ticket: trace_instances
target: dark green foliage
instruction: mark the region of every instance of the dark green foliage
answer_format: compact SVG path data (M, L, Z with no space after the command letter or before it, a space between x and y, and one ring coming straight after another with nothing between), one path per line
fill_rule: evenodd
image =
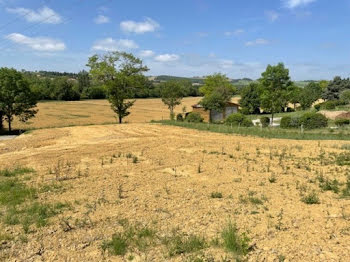
M240 234L236 226L230 222L224 229L222 232L221 236L223 240L224 247L229 251L235 254L235 255L242 256L247 255L249 251L249 246L250 240L245 233Z
M226 118L225 123L226 125L239 126L245 127L249 127L253 126L252 120L251 122L245 115L244 115L240 113L233 113Z
M348 90L345 90L341 93L340 98L341 100L348 104L350 104L350 89L346 89Z
M340 100L331 100L320 104L320 108L324 110L332 110L337 108L337 106L345 105L346 103L344 101Z
M340 183L336 179L332 180L325 179L323 178L319 178L319 183L320 188L324 191L333 191L335 193L339 193L340 189Z
M240 94L241 98L239 103L242 108L242 112L246 114L259 114L260 112L261 99L260 98L262 91L261 86L257 83L252 83L240 90Z
M178 121L182 121L180 122L184 121L183 115L180 113L178 115L177 113L176 120Z
M280 127L286 129L292 128L296 128L300 127L300 122L299 118L295 117L285 116L286 117L282 117L280 124Z
M55 79L54 78L53 84L54 86L53 97L58 100L69 101L75 101L80 100L80 94L78 88L78 84L73 80L71 80L66 77L60 77Z
M270 125L270 118L268 117L262 117L260 118L260 122L262 126L262 127L266 128L267 127Z
M300 117L300 125L304 125L302 126L306 129L312 129L323 128L328 126L328 120L324 115L317 113L311 112L307 112L309 113L306 113Z
M188 114L185 120L186 120L186 122L194 123L198 123L203 122L203 118L201 116L198 112L192 112Z
M336 119L335 121L335 125L340 127L348 125L350 125L350 119Z
M305 196L301 199L302 201L303 202L309 205L318 204L320 204L320 201L318 195L317 196L316 192L313 192L309 193L309 194Z
M341 77L337 76L329 83L326 89L323 94L323 99L328 100L339 100L343 91L350 89L350 79L341 79Z
M19 72L14 69L4 68L0 68L0 110L2 113L2 115L8 123L9 133L12 129L11 126L14 116L18 117L20 121L25 122L31 118L34 117L37 112L38 111L34 109L37 103L35 94L31 90L29 86L29 82L25 80L22 73Z

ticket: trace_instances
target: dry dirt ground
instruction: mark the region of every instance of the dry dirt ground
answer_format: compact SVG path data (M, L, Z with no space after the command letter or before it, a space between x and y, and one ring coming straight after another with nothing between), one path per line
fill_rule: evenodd
M33 168L35 172L22 178L29 187L50 189L40 191L37 202L46 203L66 202L70 206L50 219L48 225L40 228L32 224L25 234L21 225L9 225L0 220L0 235L6 235L0 243L0 260L17 261L234 261L234 255L220 246L222 229L230 222L235 223L241 232L246 232L250 239L250 252L246 257L247 261L350 261L350 200L340 197L350 170L347 166L339 166L334 161L334 157L349 153L350 144L334 141L299 141L255 138L202 132L155 124L135 123L134 124L72 127L37 130L8 141L0 141L0 167L7 168L22 166ZM110 240L115 233L123 232L126 224L151 228L157 235L150 244L141 248L135 244L130 244L124 256L114 256L101 248L104 242ZM204 249L196 252L171 255L168 247L163 240L175 233L184 236L194 235L202 237L207 243ZM341 184L339 193L321 190L319 177L332 181L336 179ZM319 204L309 205L300 200L314 191L319 198ZM222 198L211 197L214 192L222 193ZM2 207L0 215L4 217L7 211Z

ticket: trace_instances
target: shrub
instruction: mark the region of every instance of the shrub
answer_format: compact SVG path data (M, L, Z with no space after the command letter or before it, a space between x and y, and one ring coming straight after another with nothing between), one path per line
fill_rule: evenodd
M314 108L317 110L315 111L320 111L321 107L321 104L318 104L314 105Z
M302 202L303 202L309 205L318 204L320 204L320 201L318 195L317 196L316 192L312 192L302 198Z
M260 120L262 127L264 127L264 128L269 126L270 124L270 118L265 116L263 117L261 117Z
M294 108L288 107L286 108L286 112L295 112L296 110Z
M299 118L287 116L281 119L280 126L282 128L286 128L284 129L291 128L298 128L300 124L299 123Z
M346 105L347 103L346 101L342 100L330 100L325 102L321 104L320 105L321 109L328 110L332 110L337 108L335 107L342 105Z
M189 122L198 123L203 122L203 118L202 117L199 113L195 112L192 112L188 114L186 118L186 121Z
M300 124L302 124L303 125L305 129L312 129L323 128L328 126L328 120L324 115L317 113L311 112L307 112L309 113L305 113L300 119Z
M350 119L336 119L335 122L336 126L342 126L349 125L350 123Z
M225 124L230 125L237 126L241 126L248 127L253 126L252 120L251 122L245 115L244 115L240 113L233 113L226 118L225 123Z
M221 192L212 192L211 194L211 198L223 198L223 196Z
M222 237L224 246L227 250L237 255L247 255L249 251L249 244L250 240L245 233L239 234L237 227L231 223L229 223L222 233Z
M183 120L183 116L180 112L178 115L177 113L176 119L177 121L181 121L181 123L184 119Z

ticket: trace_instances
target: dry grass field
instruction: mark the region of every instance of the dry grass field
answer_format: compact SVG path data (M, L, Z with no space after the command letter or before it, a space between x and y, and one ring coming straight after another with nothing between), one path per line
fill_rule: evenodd
M26 124L16 121L13 128L27 129L34 128L46 128L67 126L104 124L113 123L117 123L116 115L112 110L108 101L106 100L84 100L86 101L60 102L55 101L49 102L44 102L38 103L38 109L39 111L36 117L32 119ZM137 99L135 104L131 109L131 113L124 121L131 123L143 123L153 120L169 119L169 109L162 103L161 99ZM192 111L191 106L197 103L201 98L195 97L197 98L184 98L182 105L178 106L174 112L178 113L182 112L182 108L185 106L188 111Z
M124 125L100 125L37 130L9 141L0 141L0 240L0 260L7 261L235 261L239 259L250 261L349 261L350 253L350 182L348 178L350 171L350 143L334 141L302 141L267 139L210 133L155 124L133 123ZM47 123L39 118L47 113L44 109L53 103L39 104L42 111L34 123L41 127L48 125L59 125L61 120ZM66 113L93 114L88 102L80 102L87 110L71 110L66 106ZM148 114L150 119L168 115L164 109L154 110ZM107 112L108 105L101 101L92 103L100 103L101 112ZM129 122L137 122L137 106L131 118ZM112 119L112 114L108 113L101 123ZM228 227L230 221L237 229ZM91 116L92 123L98 121ZM56 110L57 115L65 115Z

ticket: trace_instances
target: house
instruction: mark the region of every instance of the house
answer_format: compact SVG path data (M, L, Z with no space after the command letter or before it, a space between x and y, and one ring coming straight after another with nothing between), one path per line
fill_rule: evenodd
M200 114L204 120L204 122L216 122L224 120L228 116L233 113L237 113L239 108L239 105L235 103L229 102L226 105L225 109L223 112L219 112L214 110L205 110L205 108L199 104L194 105L192 106L193 110L192 112L196 112Z

